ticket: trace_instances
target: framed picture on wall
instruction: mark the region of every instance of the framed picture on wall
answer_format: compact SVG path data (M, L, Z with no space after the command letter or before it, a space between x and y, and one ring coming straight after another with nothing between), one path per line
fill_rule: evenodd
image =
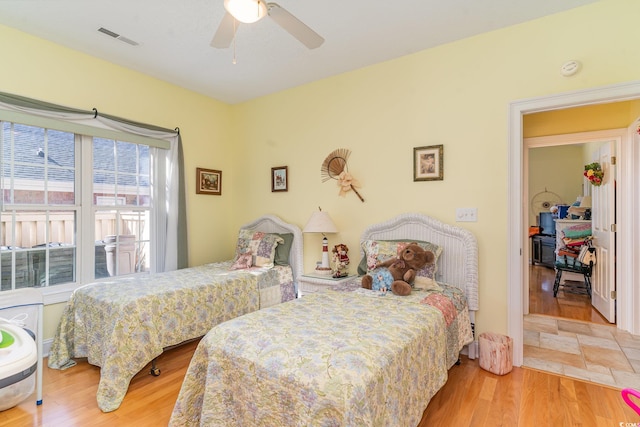
M414 181L424 181L443 180L443 145L431 145L433 146L414 147L414 154L413 164L414 169Z
M198 194L221 195L221 178L222 172L218 170L207 169L201 168L196 168L196 193Z
M288 191L288 166L272 167L271 170L271 192L284 192Z

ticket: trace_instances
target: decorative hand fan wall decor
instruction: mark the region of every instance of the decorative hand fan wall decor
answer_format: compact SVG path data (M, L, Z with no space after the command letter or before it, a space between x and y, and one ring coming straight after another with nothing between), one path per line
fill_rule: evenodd
M336 149L327 156L321 167L321 172L322 182L325 182L330 179L334 179L338 181L338 185L340 189L339 195L344 197L351 189L363 203L365 201L356 188L360 187L359 182L352 177L348 172L347 161L351 151L347 149Z

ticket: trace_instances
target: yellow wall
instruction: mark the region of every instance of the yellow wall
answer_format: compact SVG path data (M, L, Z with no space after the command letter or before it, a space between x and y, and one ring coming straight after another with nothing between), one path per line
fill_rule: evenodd
M480 253L480 310L477 321L479 331L507 332L507 140L508 103L515 100L634 80L640 75L640 59L636 52L636 17L640 15L640 3L635 0L603 0L598 3L498 31L488 33L271 95L233 107L4 27L0 27L0 48L12 67L0 66L0 90L79 108L90 108L170 128L180 126L184 138L187 175L191 266L232 256L237 226L259 215L269 212L302 226L318 205L331 214L341 233L330 236L330 244L346 243L356 264L358 238L365 226L403 212L422 212L453 224L457 207L478 207L478 223L461 223L478 237ZM352 150L348 168L362 184L363 204L352 193L341 199L333 182L321 183L320 166L325 156L336 147ZM413 147L444 143L444 181L414 183L412 164ZM223 170L223 193L222 197L194 195L194 171L197 166ZM270 168L287 165L290 173L289 192L270 193ZM320 240L317 236L305 236L305 267L310 270L318 256ZM570 58L583 62L582 72L568 79L559 74L560 65ZM53 306L47 316L49 338L59 315Z
M204 167L226 170L225 165L233 154L230 133L231 108L226 104L167 83L5 27L0 26L0 49L5 60L0 68L0 90L72 107L87 109L96 108L102 112L168 128L180 127L183 139L186 168L190 261L190 266L228 257L229 249L223 244L231 240L231 232L227 226L232 217L233 187L234 183L232 174L223 174L223 196L203 196L195 194L195 167ZM45 338L53 336L62 309L60 304L45 309Z
M538 212L550 210L541 208L540 202L547 201L553 204L573 204L579 196L583 195L583 148L579 145L564 145L550 147L534 148L529 150L529 187L528 192L530 200L529 225L536 225L536 216Z
M629 110L630 114L629 115L629 121L631 124L631 122L640 118L640 102L637 101L632 103Z
M556 193L565 204L572 204L583 191L583 179L582 174L584 165L591 162L592 153L600 143L589 143L576 145L536 148L529 150L529 195L531 201L535 195L546 190ZM564 109L525 115L523 119L523 134L525 138L568 134L622 128L627 128L640 114L640 100L633 100ZM535 225L535 213L531 209L529 215L530 225Z
M627 128L632 122L640 116L640 100L633 100L571 108L525 115L523 119L523 133L525 138L593 131L621 128Z
M480 253L480 311L478 315L478 331L507 332L507 211L508 105L511 101L634 80L640 75L640 56L636 55L635 17L640 16L640 2L632 0L605 0L594 4L509 28L481 35L251 101L232 108L240 128L236 128L236 154L246 153L241 167L254 172L248 175L240 168L234 172L245 176L236 181L244 197L237 202L236 226L255 215L255 205L302 225L319 205L330 213L340 230L340 234L329 236L331 244L345 242L355 253L359 236L365 226L405 211L423 212L453 224L456 207L478 207L478 223L460 223L478 237ZM352 150L349 170L363 184L361 192L367 202L361 203L352 193L341 199L334 184L320 181L320 165L327 154L339 146ZM444 143L444 182L412 182L412 147ZM269 194L269 168L288 164L291 173L290 192ZM310 270L318 256L320 241L318 236L305 236L305 267ZM579 59L583 65L581 73L569 78L560 75L560 66L569 59Z

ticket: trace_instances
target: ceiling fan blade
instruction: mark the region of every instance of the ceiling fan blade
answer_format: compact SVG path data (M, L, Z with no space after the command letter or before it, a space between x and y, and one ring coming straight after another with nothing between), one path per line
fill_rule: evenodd
M276 23L310 49L314 49L323 44L324 40L321 36L286 10L276 3L268 3L268 14Z
M235 33L239 24L232 15L226 12L210 44L213 48L228 48L231 44L232 41L235 36Z

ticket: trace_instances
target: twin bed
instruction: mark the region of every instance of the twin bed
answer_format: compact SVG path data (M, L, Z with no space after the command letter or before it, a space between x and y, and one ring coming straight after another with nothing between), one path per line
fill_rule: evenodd
M131 378L167 348L205 335L213 326L242 315L296 298L298 277L302 274L302 236L299 228L270 214L241 227L239 244L246 247L236 249L243 251L253 248L254 260L263 258L265 266L260 267L240 268L229 261L157 274L124 276L83 286L75 291L65 308L49 354L48 367L62 369L75 365L73 358L87 358L88 363L101 367L101 376L97 394L98 405L102 411L109 412L118 408L125 397ZM277 235L283 253L269 254L268 238ZM271 266L268 259L271 254L271 261L277 256L280 265Z
M448 370L457 360L462 347L473 342L473 324L478 304L477 242L470 232L418 214L405 214L366 229L361 238L361 255L369 264L382 255L383 248L401 248L404 243L416 241L438 253L437 267L421 273L433 280L423 290L414 290L410 296L400 297L362 289L359 278L323 293L315 294L244 315L218 325L209 331L198 345L187 372L170 421L171 426L219 426L238 425L263 426L416 426L433 395L446 383Z
M473 329L478 302L477 242L471 233L420 214L404 214L382 223L369 226L361 236L361 255L365 266L410 242L417 242L437 254L437 266L418 273L430 279L426 290L416 290L404 297L361 289L360 277L325 292L297 298L297 279L302 273L302 239L299 227L268 215L242 227L237 246L250 246L261 233L293 236L282 266L233 270L231 261L164 273L95 283L76 290L65 310L49 355L49 366L58 369L73 365L73 358L87 358L89 363L102 367L97 399L99 408L106 412L119 408L132 377L167 348L204 335L194 354L173 411L170 426L220 425L281 426L349 425L358 426L417 426L432 396L446 383L448 370L456 362L463 347L473 343Z

